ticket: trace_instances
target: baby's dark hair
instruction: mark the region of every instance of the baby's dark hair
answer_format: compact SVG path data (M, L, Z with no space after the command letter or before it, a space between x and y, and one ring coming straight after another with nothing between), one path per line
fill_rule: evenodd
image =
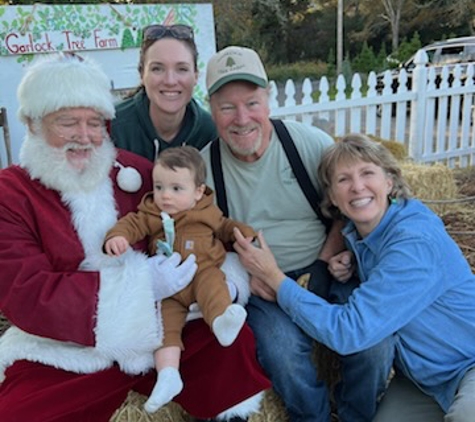
M188 168L194 175L195 185L198 187L206 183L206 165L201 155L197 149L191 146L184 145L180 147L175 147L169 148L160 153L160 154L156 160L155 164L159 164L164 167L173 170L176 168Z

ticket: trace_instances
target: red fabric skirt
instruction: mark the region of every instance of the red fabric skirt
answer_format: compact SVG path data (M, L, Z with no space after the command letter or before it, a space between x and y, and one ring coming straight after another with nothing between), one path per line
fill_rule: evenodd
M15 362L6 372L6 378L0 386L0 421L5 422L21 422L30 421L51 422L104 422L109 421L114 412L122 404L131 389L146 395L150 393L156 381L155 370L140 376L130 376L124 373L116 366L91 374L79 374L24 360ZM185 348L182 358L180 371L184 382L184 389L175 399L188 413L199 418L210 418L242 401L270 387L270 383L257 362L253 335L249 327L245 325L234 343L228 347L221 347L202 319L187 324L183 333Z

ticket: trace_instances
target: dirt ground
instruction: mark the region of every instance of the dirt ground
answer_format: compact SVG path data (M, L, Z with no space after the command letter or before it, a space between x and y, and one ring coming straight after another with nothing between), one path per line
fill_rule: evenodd
M458 244L467 258L474 272L475 272L475 167L470 167L465 169L460 169L454 170L454 176L459 192L459 198L465 201L458 203L454 209L441 216L446 226L448 231Z

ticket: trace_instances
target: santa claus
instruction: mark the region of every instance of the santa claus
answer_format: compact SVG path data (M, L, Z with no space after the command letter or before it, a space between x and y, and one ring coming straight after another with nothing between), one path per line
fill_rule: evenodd
M114 99L110 91L110 82L102 70L92 61L69 55L55 54L28 67L18 90L19 116L28 129L20 153L20 164L0 171L0 309L13 325L0 339L0 417L1 421L107 421L132 389L148 395L155 381L153 351L161 344L162 332L159 307L155 303L183 288L193 277L196 267L193 256L184 261L145 256L139 244L120 257L110 258L102 252L103 237L120 216L135 209L143 194L151 188L151 162L128 152L115 149L107 135L106 122L114 117ZM183 392L174 399L195 417L205 418L219 416L225 419L235 416L244 417L257 410L262 392L270 385L256 361L252 334L246 325L232 346L224 348L219 345L205 323L201 319L188 323L184 334L185 350L182 357ZM234 278L241 287L240 302L244 303L248 294L246 275L238 273Z

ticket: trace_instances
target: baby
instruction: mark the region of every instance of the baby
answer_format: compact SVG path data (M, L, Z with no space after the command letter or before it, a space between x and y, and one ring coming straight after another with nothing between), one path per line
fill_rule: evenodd
M149 236L149 254L162 253L168 256L175 250L184 259L191 254L195 254L198 270L191 283L182 290L169 298L163 300L161 305L164 331L163 345L154 354L158 376L156 384L145 405L145 411L154 412L170 401L181 392L183 385L179 371L180 358L183 347L181 336L190 304L197 302L205 320L222 346L230 346L239 334L247 315L245 308L238 304L233 304L224 275L220 268L227 252L223 244L235 241L233 230L235 226L247 237L255 237L255 231L248 226L224 217L219 208L213 204L213 191L205 185L206 171L205 164L197 149L189 146L165 149L160 155L153 168L153 191L144 196L136 212L130 213L121 219L106 235L104 248L108 255L121 255L130 245Z

